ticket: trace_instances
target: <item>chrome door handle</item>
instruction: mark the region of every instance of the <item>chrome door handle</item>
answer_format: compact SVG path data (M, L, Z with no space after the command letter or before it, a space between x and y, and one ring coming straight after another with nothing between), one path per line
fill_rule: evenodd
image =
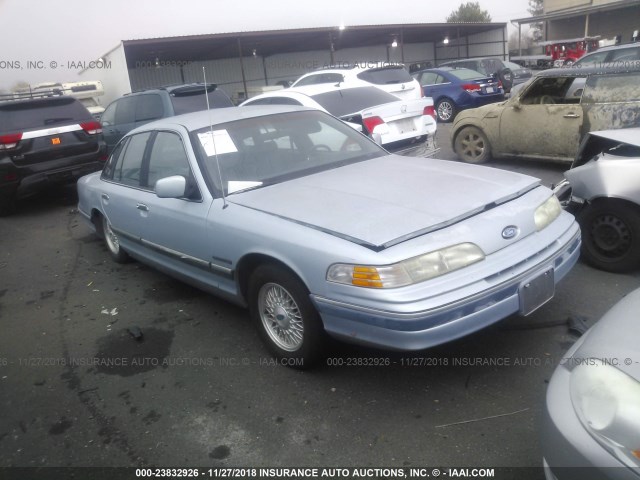
M147 212L149 211L149 208L144 204L137 204L136 208L139 210Z
M109 198L108 194L104 193L101 194L102 199L108 201L109 199Z
M578 118L581 117L577 114L573 113L569 113L564 115L564 118Z

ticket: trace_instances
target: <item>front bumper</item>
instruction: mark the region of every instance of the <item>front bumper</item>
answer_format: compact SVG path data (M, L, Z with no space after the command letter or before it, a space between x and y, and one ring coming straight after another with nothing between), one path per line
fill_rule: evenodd
M563 366L559 366L553 374L548 387L542 423L542 440L543 462L546 478L550 480L600 480L604 479L619 480L640 480L640 472L635 472L621 463L598 443L585 429L580 422L573 407L570 396L570 371Z
M419 301L414 302L414 311L392 312L333 300L315 295L310 296L320 314L326 331L330 334L351 342L404 351L425 349L468 335L521 310L521 287L535 277L553 268L555 284L562 279L576 263L580 253L580 231L575 221L572 226L558 241L561 246L516 268L509 279L481 290L470 296L462 296L452 301L450 294L437 307L426 310L419 309Z
M553 192L556 196L564 210L576 216L585 204L584 200L573 195L573 190L571 184L567 179L564 179L553 187Z

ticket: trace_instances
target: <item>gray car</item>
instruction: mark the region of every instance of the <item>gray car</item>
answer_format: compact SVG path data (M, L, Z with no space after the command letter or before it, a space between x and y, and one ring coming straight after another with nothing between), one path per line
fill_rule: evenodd
M78 182L79 212L103 237L114 260L124 262L130 255L178 278L244 306L248 306L262 339L275 355L306 367L321 357L326 333L349 341L397 350L420 350L467 335L512 314L528 315L553 297L555 286L577 261L581 239L575 218L562 210L556 196L537 179L517 173L447 161L391 155L368 138L325 112L294 106L249 106L179 116L148 124L129 133L114 149L103 172L84 177Z
M576 215L581 226L583 238L582 252L585 259L596 268L612 272L625 272L640 268L640 127L592 132L586 137L570 170L565 173L566 179L558 184L554 190L567 210Z
M637 341L640 336L640 324L637 319L640 308L640 288L628 295L611 309L567 352L551 378L547 392L542 432L543 463L547 480L579 480L626 479L631 480L640 478L640 349Z

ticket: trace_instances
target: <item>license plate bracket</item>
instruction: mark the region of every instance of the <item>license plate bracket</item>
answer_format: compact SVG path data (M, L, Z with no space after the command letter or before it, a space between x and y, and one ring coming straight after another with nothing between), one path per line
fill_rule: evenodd
M519 288L520 314L523 316L528 316L543 305L553 298L555 291L554 269L551 267L543 272L521 283Z

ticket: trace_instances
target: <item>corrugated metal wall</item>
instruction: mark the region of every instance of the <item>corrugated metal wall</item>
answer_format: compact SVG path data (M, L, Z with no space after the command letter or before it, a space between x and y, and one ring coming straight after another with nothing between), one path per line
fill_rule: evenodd
M237 100L239 92L244 92L241 63L238 58L193 62L183 66L154 66L130 69L129 74L133 91L168 85L203 81L202 66L206 67L208 82L215 83L231 97ZM260 55L243 57L243 64L247 88L274 85L279 81L294 80L304 73L331 65L331 54L328 50L278 54L263 59ZM441 62L448 59L487 56L497 56L504 57L506 34L501 28L492 31L460 38L460 49L455 38L451 38L448 46L439 42L434 50L434 43L404 44L404 64L419 62ZM343 49L333 52L333 64L363 64L377 62L402 62L402 52L399 47L393 48L386 45Z
M447 60L462 58L469 58L491 56L498 56L507 60L508 51L505 44L507 40L506 26L505 29L499 29L467 36L469 37L460 37L460 45L458 50L458 38L449 38L449 42L446 46L442 41L437 44L436 50L437 64Z

